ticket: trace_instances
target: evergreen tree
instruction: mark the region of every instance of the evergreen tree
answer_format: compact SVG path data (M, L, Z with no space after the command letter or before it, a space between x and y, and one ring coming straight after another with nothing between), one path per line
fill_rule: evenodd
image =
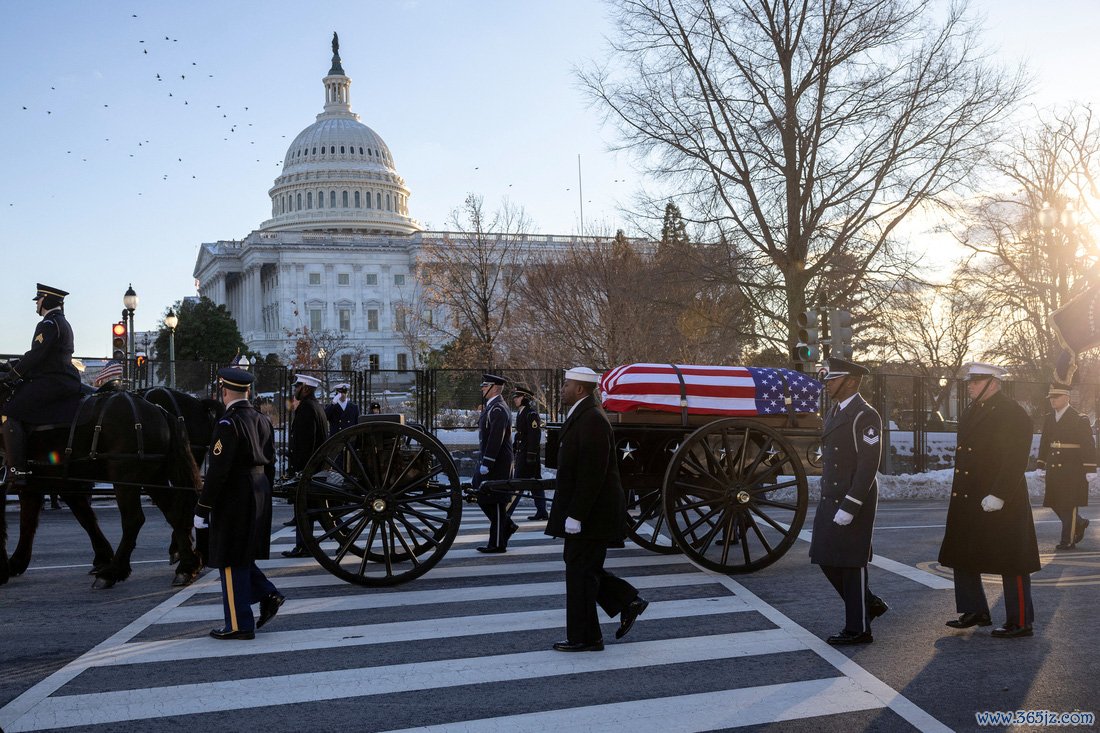
M176 384L178 389L194 392L204 392L209 382L211 372L210 365L226 366L240 354L248 352L236 323L224 305L218 305L204 297L197 300L187 299L177 302L172 306L179 318L179 323L175 331L174 343L176 367ZM169 330L162 322L155 343L158 356L157 373L166 382L169 369Z

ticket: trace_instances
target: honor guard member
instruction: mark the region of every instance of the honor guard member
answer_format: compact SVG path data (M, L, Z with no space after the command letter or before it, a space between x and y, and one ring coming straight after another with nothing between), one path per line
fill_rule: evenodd
M614 636L622 639L649 604L631 584L603 569L608 547L624 547L627 524L626 498L621 483L615 453L612 428L598 401L596 393L599 376L588 367L575 367L565 372L561 403L570 408L560 430L556 491L545 533L550 536L564 538L563 558L565 563L567 640L553 644L553 650L565 652L603 651L604 646L596 605L611 617L619 616L620 624Z
M275 616L285 599L256 565L256 559L268 559L271 518L271 492L274 475L273 429L270 421L249 402L247 393L255 377L247 371L229 367L218 370L226 412L214 428L203 487L196 510L195 528L209 528L209 566L219 568L223 596L224 626L209 633L216 639L255 639L255 629L264 625ZM259 600L260 616L257 623L249 606Z
M513 397L513 405L518 411L515 423L515 430L513 440L513 476L518 479L542 479L540 455L542 424L540 415L533 403L534 393L524 387L515 387ZM545 493L541 487L531 490L535 506L535 514L528 517L528 520L547 520Z
M824 380L832 405L823 424L821 494L815 517L810 550L811 562L819 566L845 604L845 626L839 633L828 638L827 642L833 646L872 643L871 621L888 610L887 604L869 591L867 567L872 555L871 545L878 500L877 475L880 463L882 422L878 412L859 395L861 379L870 372L864 367L840 358L830 358Z
M328 420L323 409L316 398L316 390L320 385L320 379L311 376L298 374L294 384L294 392L295 408L290 430L288 470L291 477L302 472L318 448L328 438ZM284 557L305 557L309 554L304 546L300 531L295 523L295 544L293 548L281 553Z
M991 364L973 363L966 365L966 382L970 403L959 422L955 466L945 532L938 559L941 566L953 568L956 609L962 616L945 624L956 629L991 625L990 611L981 581L981 573L1001 575L1007 616L1005 624L991 632L994 637L1008 638L1031 636L1034 613L1031 595L1030 573L1041 570L1035 531L1025 475L1033 433L1031 420L1022 407L1002 393L1002 382L1007 376L1005 369Z
M1082 539L1089 522L1078 513L1078 507L1088 506L1088 473L1096 473L1096 447L1089 419L1077 412L1070 404L1070 389L1066 384L1053 383L1047 395L1053 412L1046 417L1043 427L1037 464L1039 469L1045 470L1045 492L1043 506L1051 508L1062 522L1061 538L1056 550L1073 550Z
M327 406L324 411L328 422L330 437L341 430L358 424L359 416L359 406L349 400L348 396L350 385L342 382L334 387L335 394L331 404Z
M369 406L369 414L381 414L381 407L380 403L376 401L372 401Z
M2 380L16 386L14 395L0 410L0 429L4 438L6 461L15 486L24 486L28 474L25 424L44 424L69 421L72 417L73 401L81 392L80 374L73 364L74 336L63 310L64 299L68 292L38 283L34 300L37 312L42 318L36 328L30 348L3 376Z
M510 436L511 424L511 415L500 394L507 380L499 376L485 373L480 388L485 403L479 421L480 462L472 480L472 488L478 492L478 504L490 521L488 545L475 548L481 553L505 553L508 539L519 528L509 517L516 498L507 492L480 491L480 485L485 480L510 479L513 459Z

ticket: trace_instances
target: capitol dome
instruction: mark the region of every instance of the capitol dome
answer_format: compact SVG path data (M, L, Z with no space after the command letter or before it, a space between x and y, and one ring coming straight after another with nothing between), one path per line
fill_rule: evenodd
M359 121L359 116L351 111L350 98L351 79L344 74L338 52L338 39L334 33L332 68L324 78L325 104L316 121L298 134L285 153L282 171L269 192L272 203L272 218L261 224L260 231L309 231L405 234L421 231L422 227L409 216L408 203L409 192L402 177L397 173L389 147L376 132Z

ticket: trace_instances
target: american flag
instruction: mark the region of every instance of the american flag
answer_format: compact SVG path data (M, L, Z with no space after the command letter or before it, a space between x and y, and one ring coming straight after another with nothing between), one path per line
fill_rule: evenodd
M786 396L790 397L795 413L817 413L822 385L813 376L788 369L689 365L677 365L686 386L688 414L743 416L782 414L787 412ZM604 408L614 413L642 409L680 413L680 382L673 365L640 363L620 366L605 373L600 384Z
M104 366L96 376L93 383L98 388L111 379L121 378L123 371L121 363L117 361L110 361Z

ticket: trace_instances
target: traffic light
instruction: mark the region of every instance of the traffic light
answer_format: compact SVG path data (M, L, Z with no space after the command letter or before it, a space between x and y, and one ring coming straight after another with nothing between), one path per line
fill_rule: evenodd
M124 322L112 323L112 359L122 362L126 359L127 335L127 328Z
M804 310L797 316L798 332L798 342L795 348L795 361L810 363L816 363L821 357L820 342L820 332L822 321L818 310Z
M829 315L829 326L833 355L849 360L853 358L852 338L852 314L845 310L834 310Z

